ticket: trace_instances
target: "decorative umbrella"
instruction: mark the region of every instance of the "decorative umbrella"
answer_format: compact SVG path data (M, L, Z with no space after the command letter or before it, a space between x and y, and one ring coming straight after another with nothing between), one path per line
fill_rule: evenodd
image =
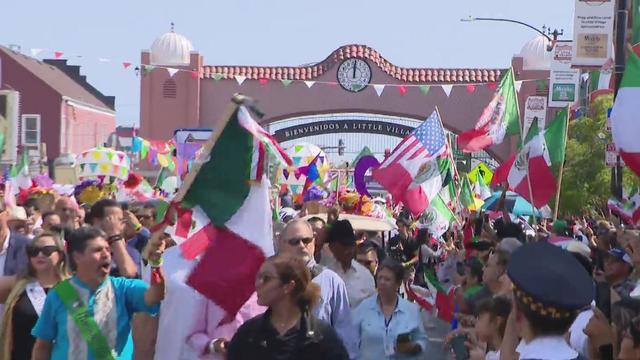
M129 157L123 152L100 146L83 152L78 159L78 163L80 167L80 180L91 179L102 179L111 177L123 180L127 180L129 174L129 170L131 163Z
M316 165L321 179L324 179L326 173L330 168L329 159L321 148L313 144L307 143L298 143L289 148L287 152L296 168L300 168L309 165L318 155L318 159ZM284 172L280 171L279 182L282 183L287 184L294 194L299 194L301 193L306 180L306 176L302 174L297 174L293 172Z
M540 217L540 211L536 209L525 199L516 193L514 192L508 191L505 200L505 209L516 216L533 216ZM502 192L494 192L490 197L486 199L482 209L487 210L498 211L497 206L502 195Z

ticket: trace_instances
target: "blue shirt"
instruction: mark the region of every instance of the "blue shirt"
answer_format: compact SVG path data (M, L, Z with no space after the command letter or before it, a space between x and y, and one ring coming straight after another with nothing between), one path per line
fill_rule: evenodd
M319 319L331 325L341 339L348 352L351 359L357 358L357 343L355 342L356 332L352 320L352 315L348 299L346 286L343 280L335 272L325 267L312 281L320 286L321 291L320 300L313 310L313 315ZM316 263L312 261L307 265L312 267Z
M144 294L150 285L141 280L116 277L109 277L94 291L74 276L70 281L78 291L78 295L88 309L89 315L95 318L108 342L115 343L114 350L120 355L125 346L130 333L130 321L134 312L144 312L155 315L159 308L159 304L151 307L147 306L144 301ZM51 359L56 360L85 358L89 360L95 359L87 348L86 342L81 337L79 342L74 343L73 339L78 340L78 333L74 333L75 325L73 319L69 317L66 307L55 291L49 291L42 312L32 332L33 337L43 340L53 342L53 346ZM70 334L74 334L74 338L70 339Z
M408 333L410 334L411 342L420 345L423 352L427 347L427 336L424 327L419 309L416 305L398 297L398 304L391 317L387 327L384 315L379 304L377 294L364 300L353 312L353 319L356 329L360 352L359 359L417 359L424 354L419 354L415 356L404 354L397 354L385 356L384 340L386 332L388 339L392 339L394 344L398 335Z

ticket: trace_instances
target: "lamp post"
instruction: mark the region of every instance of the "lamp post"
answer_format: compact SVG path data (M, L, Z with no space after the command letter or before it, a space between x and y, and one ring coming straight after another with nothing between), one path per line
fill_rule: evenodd
M550 42L547 46L547 51L552 51L558 39L558 37L563 35L563 29L559 30L555 29L552 31L544 25L541 30L531 25L521 21L511 19L501 18L483 18L473 17L469 17L460 19L460 21L465 22L483 21L504 22L512 23L520 25L526 27L535 31L546 38Z

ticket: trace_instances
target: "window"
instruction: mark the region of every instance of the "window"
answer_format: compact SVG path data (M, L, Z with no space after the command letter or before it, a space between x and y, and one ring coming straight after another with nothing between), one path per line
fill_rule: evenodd
M22 143L26 145L39 145L40 141L40 122L41 120L40 115L22 115Z
M7 108L7 95L0 95L0 118L8 119Z
M176 82L172 79L168 79L164 82L163 87L163 96L164 98L168 98L175 99L177 95L177 87Z

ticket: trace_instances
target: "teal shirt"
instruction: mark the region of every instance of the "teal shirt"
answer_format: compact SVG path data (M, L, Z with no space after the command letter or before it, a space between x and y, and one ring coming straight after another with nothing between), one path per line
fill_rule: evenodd
M154 315L158 312L159 304L151 307L147 306L144 301L144 294L150 286L142 280L117 277L108 277L95 291L91 291L89 287L74 276L70 281L88 293L88 300L87 305L89 314L93 317L96 304L96 295L105 290L106 285L110 282L113 289L113 300L115 304L115 325L117 333L115 339L115 350L118 355L122 354L130 334L130 320L135 312L144 312ZM68 322L73 320L68 315L67 309L55 291L49 291L41 314L32 332L33 337L43 340L53 342L53 346L51 360L76 359L79 352L71 353L70 342L68 332ZM87 360L95 360L88 349Z

